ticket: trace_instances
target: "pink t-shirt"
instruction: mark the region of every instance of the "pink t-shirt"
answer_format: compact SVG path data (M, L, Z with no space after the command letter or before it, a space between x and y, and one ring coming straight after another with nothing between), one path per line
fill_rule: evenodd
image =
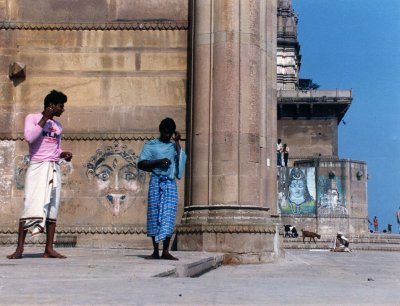
M61 149L61 140L62 126L59 122L49 119L44 126L43 128L37 124L43 116L41 113L36 113L34 114L27 114L25 121L24 136L29 145L29 153L31 160L38 161L57 161L60 159Z

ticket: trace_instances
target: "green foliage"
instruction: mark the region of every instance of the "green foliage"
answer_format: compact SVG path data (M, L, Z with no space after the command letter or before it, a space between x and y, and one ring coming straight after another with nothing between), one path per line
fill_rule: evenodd
M316 90L321 86L318 84L313 82L312 79L299 79L298 89L301 90Z

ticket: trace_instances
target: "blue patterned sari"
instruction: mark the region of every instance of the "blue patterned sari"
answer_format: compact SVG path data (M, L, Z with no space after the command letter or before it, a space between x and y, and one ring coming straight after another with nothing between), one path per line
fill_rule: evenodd
M179 179L182 177L186 161L186 153L181 148L179 156L174 143L164 143L157 139L146 142L140 155L139 161L160 159L167 158L171 161L171 165L164 167L157 167L153 169L149 185L148 198L147 225L147 236L154 237L156 242L162 241L167 237L172 237L174 230L178 200L178 193L175 178Z

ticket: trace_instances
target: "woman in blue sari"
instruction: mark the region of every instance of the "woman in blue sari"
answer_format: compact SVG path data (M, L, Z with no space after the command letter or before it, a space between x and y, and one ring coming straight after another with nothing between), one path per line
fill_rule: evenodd
M158 242L163 241L163 250L160 258L170 260L179 260L169 253L169 249L170 241L174 231L175 221L178 202L178 194L175 178L180 179L183 173L186 161L186 154L182 149L179 142L181 138L180 133L176 131L176 125L173 119L167 117L159 124L160 137L149 141L145 143L139 158L138 167L140 170L151 172L148 195L147 228L147 236L152 237L153 249L153 253L146 259L160 259ZM170 142L172 137L175 142Z

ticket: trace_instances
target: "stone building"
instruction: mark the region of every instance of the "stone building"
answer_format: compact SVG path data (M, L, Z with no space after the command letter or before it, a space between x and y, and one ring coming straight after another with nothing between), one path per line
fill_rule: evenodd
M53 87L69 95L65 113L60 119L64 127L63 149L74 153L73 162L62 164L63 178L62 202L58 225L58 238L73 237L78 245L105 246L150 247L150 240L146 236L146 207L148 175L137 170L136 161L144 141L158 135L158 123L166 116L174 118L184 138L184 145L190 156L185 179L179 182L180 200L178 212L177 244L180 250L204 250L231 253L230 261L254 262L270 260L279 256L281 245L278 235L279 217L276 213L276 156L275 152L276 126L276 0L226 1L150 0L95 0L81 1L59 0L0 0L0 79L1 93L0 144L2 151L0 163L0 177L1 234L9 243L14 238L23 201L24 174L27 166L27 146L23 139L24 118L28 112L41 112L44 97Z
M1 169L1 223L3 232L14 231L23 202L23 177L26 166L27 145L23 140L23 124L26 113L42 111L43 107L43 98L52 89L61 90L68 95L66 111L60 119L64 127L62 145L64 150L74 152L73 162L62 165L63 177L62 204L58 226L60 234L78 236L78 244L101 245L133 245L140 247L148 244L145 227L146 205L146 176L135 167L144 140L158 136L158 123L167 116L173 117L186 138L186 110L188 1L142 1L138 6L136 1L62 1L1 0L0 4L1 76L1 107L0 132L2 152ZM9 74L9 65L26 68L23 76ZM183 202L183 181L180 187Z
M72 162L62 164L63 181L62 202L58 225L58 239L74 239L78 245L150 248L150 240L146 236L146 208L148 175L137 170L136 162L144 141L158 136L158 123L167 116L175 119L184 139L184 146L189 155L185 178L178 183L180 201L177 218L177 247L181 250L199 250L225 252L231 262L255 262L271 260L281 255L282 242L278 234L281 222L279 201L286 187L280 190L276 182L277 175L283 179L282 169L276 169L276 135L289 143L291 150L291 166L295 162L303 168L315 168L314 172L343 178L340 182L325 180L331 190L328 196L334 197L332 189L346 188L347 216L341 217L352 230L349 217L353 215L362 218L366 210L366 167L364 163L337 159L337 125L352 101L351 91L297 91L299 69L301 60L296 30L297 21L291 8L291 1L261 0L238 1L148 0L0 0L0 208L0 236L3 243L15 242L18 218L23 205L24 174L27 166L27 146L22 137L25 114L42 111L44 96L53 88L68 94L67 110L60 119L64 127L63 149L75 153ZM282 223L291 221L319 228L324 225L317 214L294 216L282 215ZM363 225L361 220L354 230L359 230ZM325 226L327 233L333 222Z
M313 85L312 81L299 79L299 73L301 65L300 45L297 36L297 24L298 20L292 6L292 0L280 0L278 7L277 54L277 137L282 139L282 143L287 143L290 149L290 155L289 168L280 168L278 176L278 209L282 216L282 223L295 225L299 228L309 229L327 235L334 235L336 231L342 231L349 235L365 234L368 229L367 180L367 167L365 162L338 158L338 126L351 104L353 99L351 90L336 89L332 90L319 90ZM301 181L300 185L305 185L308 201L300 198L295 200L293 194L299 190L290 190L290 184L293 180L293 186Z

